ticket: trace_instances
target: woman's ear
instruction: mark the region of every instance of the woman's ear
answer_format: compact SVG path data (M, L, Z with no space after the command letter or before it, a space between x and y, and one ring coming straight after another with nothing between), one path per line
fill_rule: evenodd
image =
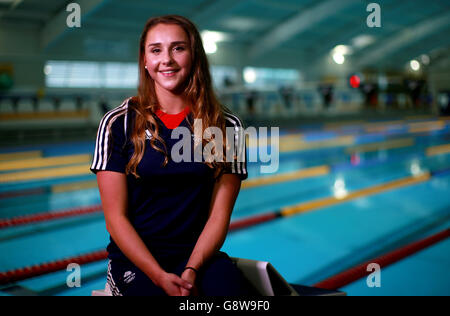
M146 69L147 69L146 62L146 57L144 53L143 60L143 64L145 68Z

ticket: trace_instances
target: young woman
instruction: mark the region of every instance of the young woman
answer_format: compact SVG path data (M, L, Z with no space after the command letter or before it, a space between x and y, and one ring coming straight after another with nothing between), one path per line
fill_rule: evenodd
M96 173L107 227L111 237L108 247L109 259L107 284L113 295L246 295L251 294L242 275L226 254L220 251L226 236L234 204L240 189L241 181L247 177L246 164L235 158L240 153L245 156L245 144L238 131L243 127L241 121L222 107L213 93L209 67L198 30L188 19L178 16L165 16L149 19L140 38L138 96L128 99L120 106L106 114L100 123L91 170ZM226 136L226 126L234 129L234 160L230 162L209 161L193 162L195 160L176 162L170 156L172 148L178 140L170 138L173 130L180 127L188 128L192 132L195 119L202 119L202 131L209 127L219 127ZM195 147L195 137L189 137L189 142Z

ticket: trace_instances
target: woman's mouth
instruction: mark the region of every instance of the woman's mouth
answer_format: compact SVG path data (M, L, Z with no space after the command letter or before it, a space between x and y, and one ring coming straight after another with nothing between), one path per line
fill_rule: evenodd
M179 70L172 70L168 71L161 71L160 73L165 77L170 77L175 75L178 71Z

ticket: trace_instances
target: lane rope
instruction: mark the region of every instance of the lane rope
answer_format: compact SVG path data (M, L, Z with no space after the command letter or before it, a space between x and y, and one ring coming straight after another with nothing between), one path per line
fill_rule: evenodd
M395 263L420 251L440 242L450 237L450 228L448 228L432 236L418 241L396 250L374 259L368 261L320 282L314 285L314 287L331 290L337 290L362 278L372 273L372 270L367 271L367 267L372 263L376 263L382 268L386 267Z
M78 208L55 212L48 212L35 214L16 217L9 219L0 219L0 229L41 222L59 219L84 215L100 212L102 211L102 205L96 205L88 207Z
M68 264L75 263L81 265L85 264L99 261L107 259L108 254L106 250L99 251L90 253L83 255L59 260L37 265L35 265L23 268L0 273L0 285L3 285L20 281L39 276L67 269Z

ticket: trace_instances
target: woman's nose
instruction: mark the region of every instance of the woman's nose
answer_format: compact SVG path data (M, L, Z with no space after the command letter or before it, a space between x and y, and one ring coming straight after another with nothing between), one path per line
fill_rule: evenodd
M162 57L162 62L165 64L169 64L173 62L173 58L171 53L170 50L166 50L168 51L165 51Z

